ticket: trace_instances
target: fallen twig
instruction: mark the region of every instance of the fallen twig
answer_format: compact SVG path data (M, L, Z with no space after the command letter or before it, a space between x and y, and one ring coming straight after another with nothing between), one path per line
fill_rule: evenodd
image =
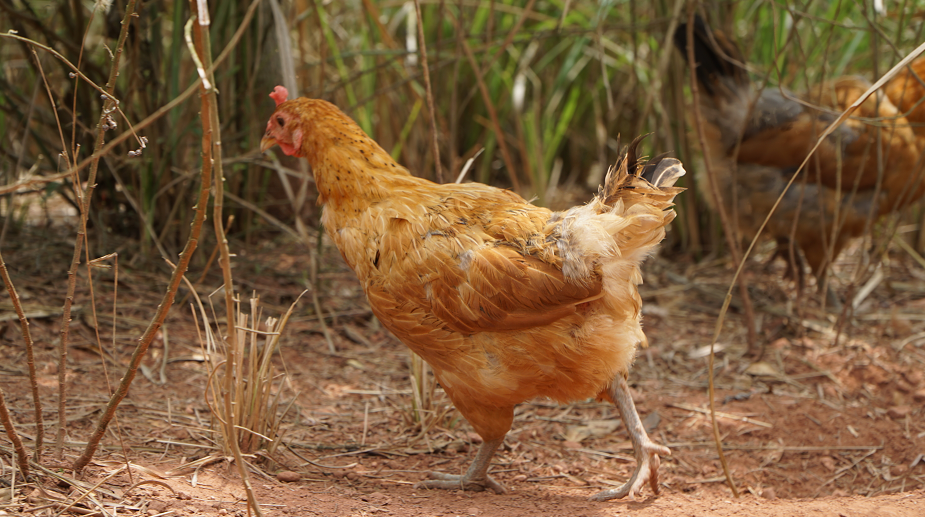
M773 428L772 424L742 416L717 411L715 414L718 417L740 421L767 428ZM711 414L711 410L683 403L669 403L668 406L689 411L697 412L705 414Z

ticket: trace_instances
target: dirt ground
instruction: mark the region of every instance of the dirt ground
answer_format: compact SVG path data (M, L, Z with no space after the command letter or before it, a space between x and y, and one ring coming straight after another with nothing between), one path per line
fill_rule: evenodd
M652 346L640 352L629 378L638 410L654 440L671 448L672 456L662 458L659 496L647 488L641 501L589 502L590 494L622 483L635 465L625 429L613 406L588 400L564 406L540 399L518 406L513 428L493 461L492 474L508 488L508 495L415 489L413 485L432 471L460 473L473 457L479 439L438 388L425 429L414 419L408 349L376 324L353 275L333 252L322 263L319 292L336 351L330 354L310 298L300 300L275 360L282 407L294 402L281 423L282 443L273 453L250 457L252 484L266 515L389 516L688 516L925 516L925 271L898 253L883 265L883 277L842 326L834 312L822 312L814 299L795 299L793 286L780 280L781 263L766 268L756 260L748 268L764 352L759 359L748 355L742 316L734 309L727 319L716 353L716 402L725 454L741 496L734 498L723 477L707 409L707 348L732 270L723 260L694 263L657 257L646 264L643 290L645 327ZM102 485L68 512L84 515L159 515L246 515L243 489L235 466L221 458L204 390L209 375L188 304L173 308L166 325L168 349L163 334L156 340L96 459L81 477L63 468L79 454L107 399L107 381L117 384L136 340L161 298L168 272L158 261L120 263L116 329L112 325L113 271L94 271L98 324L94 324L85 271L81 275L68 362L68 439L63 463L47 449L42 464L71 481L58 481L49 473L10 489L10 441L0 436L0 515L57 515L64 507L57 498L75 501L74 479ZM20 235L2 253L32 321L46 424L56 421L57 338L72 238ZM238 292L259 294L265 315L281 315L307 285L307 249L283 240L252 246L234 242ZM30 448L36 432L20 328L5 293L0 300L0 384L18 429ZM197 289L205 297L222 283L214 265ZM850 262L837 269L836 292L846 296ZM278 481L278 473L296 472L298 481ZM125 455L132 465L131 479L124 471ZM188 278L198 280L203 270L192 269Z

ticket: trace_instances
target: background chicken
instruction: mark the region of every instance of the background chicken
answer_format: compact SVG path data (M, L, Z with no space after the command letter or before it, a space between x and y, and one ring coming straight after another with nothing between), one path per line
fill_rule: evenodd
M513 192L479 184L437 184L411 175L339 109L325 101L302 98L286 101L287 91L278 86L270 96L278 103L260 146L264 150L278 144L286 154L305 157L311 164L323 211L321 222L362 284L374 313L388 329L430 364L447 395L484 440L465 475L434 474L423 486L438 488L506 491L487 474L491 458L511 426L515 404L543 395L563 402L595 397L614 401L629 432L638 464L626 485L594 495L599 500L638 495L647 480L656 492L659 455L669 455L669 450L652 442L644 431L625 382L637 345L647 343L640 325L639 264L664 237L666 225L675 217L671 202L680 189L671 186L685 172L677 160L665 158L637 168L634 142L627 154L608 175L604 186L589 204L558 213L532 205ZM644 171L650 182L632 174Z
M925 150L925 57L919 57L887 83L885 90L887 96L911 125L918 142L920 149Z
M772 87L759 91L748 77L741 51L719 31L711 31L699 16L694 23L694 53L707 148L713 177L725 206L730 208L743 238L752 239L784 188L828 125L871 86L863 77L844 77L819 85L801 99L786 90ZM798 179L785 195L764 232L778 242L778 255L789 256L790 236L818 278L825 274L826 268L852 238L860 236L877 217L899 209L920 198L925 190L922 179L921 153L909 124L889 99L869 97L851 117L827 137L808 164L803 177ZM687 24L681 24L673 38L684 59L688 59ZM709 192L705 168L701 168L696 179ZM802 280L802 263L795 252L798 279ZM709 194L705 198L715 211L714 200Z

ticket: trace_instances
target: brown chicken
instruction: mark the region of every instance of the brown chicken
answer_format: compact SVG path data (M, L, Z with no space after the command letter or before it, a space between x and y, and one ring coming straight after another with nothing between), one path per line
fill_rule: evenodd
M724 205L735 220L742 238L752 239L786 185L828 125L871 86L863 77L844 77L819 85L801 99L786 90L775 88L759 90L749 79L740 50L719 31L712 31L699 16L694 23L694 54L707 149L713 177ZM778 256L788 257L792 237L818 279L825 275L828 266L851 239L862 235L879 216L895 211L920 198L925 191L920 160L921 152L909 124L889 99L870 97L822 143L802 174L787 191L764 231L778 242ZM684 59L688 59L687 24L680 25L673 38ZM708 204L715 209L705 169L701 167L696 179L705 191ZM795 265L788 260L788 273L793 266L802 285L802 262L794 249Z
M925 149L925 57L919 57L887 83L885 90L887 96L911 125L921 149Z
M476 183L438 184L412 176L338 108L325 101L302 98L286 101L287 91L278 86L272 95L277 104L260 145L263 150L278 144L285 154L305 157L312 167L325 229L361 282L373 311L385 327L429 363L450 399L484 440L465 475L433 474L424 487L505 492L505 488L488 475L490 460L511 427L515 404L543 395L564 402L596 397L614 402L631 437L638 465L624 486L595 494L597 501L638 495L647 481L657 493L659 455L669 455L669 450L652 442L645 432L628 391L626 379L638 345L647 344L640 324L639 265L664 237L666 225L673 219L672 200L681 189L671 186L685 172L678 160L665 158L642 165L636 164L636 142L611 172L599 194L586 205L558 213L532 205L513 192Z

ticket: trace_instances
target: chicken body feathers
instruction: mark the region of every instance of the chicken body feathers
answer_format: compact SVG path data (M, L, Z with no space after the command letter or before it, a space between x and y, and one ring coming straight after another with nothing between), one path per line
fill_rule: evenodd
M886 95L897 108L901 115L911 123L913 131L918 139L920 147L925 148L925 57L920 57L912 62L909 66L894 77L885 87Z

